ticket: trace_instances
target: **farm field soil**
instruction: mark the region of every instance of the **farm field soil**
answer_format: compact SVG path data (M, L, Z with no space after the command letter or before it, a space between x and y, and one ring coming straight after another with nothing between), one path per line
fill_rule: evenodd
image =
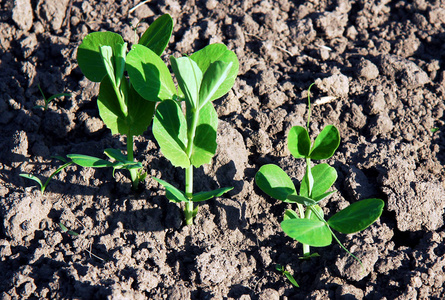
M286 0L150 1L133 9L140 1L76 0L2 0L0 9L0 299L386 299L445 299L445 261L444 227L445 199L445 1L334 0L292 1ZM98 85L83 77L76 60L76 48L88 33L105 30L119 33L131 45L153 20L167 12L174 20L173 36L162 58L167 62L170 55L190 54L211 43L222 42L237 54L240 62L239 76L228 95L214 102L219 118L217 153L212 163L195 171L195 191L203 191L232 185L234 189L223 197L207 201L201 205L193 226L184 226L182 208L166 199L164 189L150 177L155 176L184 188L184 171L171 165L162 155L150 129L135 139L135 159L142 162L149 175L137 193L133 192L126 171L117 171L114 179L111 170L70 166L53 178L43 196L33 182L19 176L23 173L33 174L44 180L61 164L50 156L80 153L104 158L103 149L111 148L125 149L125 139L111 134L101 121L97 108ZM307 89L313 81L312 100L326 102L313 107L310 132L313 137L326 125L333 124L340 130L341 144L334 157L326 161L340 173L335 188L339 191L321 205L327 217L359 199L375 197L385 200L385 209L380 219L361 233L338 236L343 244L362 260L364 269L336 244L322 248L311 248L321 256L301 261L302 247L282 232L280 225L285 210L294 206L267 197L254 183L255 172L265 163L279 164L297 183L304 175L304 164L290 155L286 144L287 132L295 125L304 126L307 119ZM68 91L73 96L57 99L44 111L32 107L43 102L38 85L47 96ZM284 276L275 271L275 264L285 265L301 286L295 289ZM76 237L62 232L59 223L80 234Z

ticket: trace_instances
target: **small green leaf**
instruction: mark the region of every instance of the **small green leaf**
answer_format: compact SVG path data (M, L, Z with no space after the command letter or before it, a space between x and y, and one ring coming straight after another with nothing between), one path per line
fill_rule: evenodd
M110 167L114 164L110 162L102 159L90 156L78 154L70 154L66 156L71 159L73 163L83 167L96 167L94 168Z
M318 160L327 159L331 157L337 149L340 143L340 135L338 129L333 125L327 125L320 133L316 138L313 146L310 152L310 158L314 160Z
M332 237L331 233L329 229L325 223L317 220L309 219L289 219L281 222L281 226L283 230L287 235L296 240L304 244L315 247L322 247L330 245L332 241Z
M292 194L288 195L286 200L284 200L284 202L297 203L302 204L306 206L308 206L316 204L316 201L310 198L302 196L295 194Z
M159 56L163 53L170 39L172 33L173 27L173 20L169 14L164 14L158 18L152 23L139 40L139 44L143 45L151 49L155 53Z
M332 191L330 191L317 196L318 197L314 197L313 200L317 203L318 203L323 200L327 198L332 195L332 194L336 192L336 190Z
M176 93L176 89L169 70L166 65L158 55L148 48L142 45L136 44L128 54L127 57L127 70L132 84L138 93L145 99L151 101L159 101L167 99L173 99L173 97Z
M79 66L83 74L90 80L94 82L101 82L107 73L100 51L100 46L109 46L113 48L116 45L120 44L124 44L123 38L118 34L111 32L94 32L87 35L83 40L81 44L78 48L77 54L77 58Z
M384 206L384 201L380 199L372 198L359 201L354 203L342 210L338 212L334 215L327 221L330 226L334 229L342 233L348 234L358 232L364 230L378 219L382 213Z
M309 135L307 131L304 127L300 126L295 126L291 128L291 129L288 135L288 148L292 155L296 158L305 158L309 156L310 146L311 144Z
M127 156L124 155L120 150L111 148L108 148L104 150L104 152L108 157L117 160L115 161L123 162L127 161Z
M291 284L298 288L299 288L299 286L295 279L294 278L288 271L284 271L283 273L286 278L291 282Z
M178 82L178 84L184 94L185 99L190 107L194 109L198 109L199 97L199 91L201 84L203 76L203 72L199 68L197 64L193 60L188 57L176 58L172 56L170 58L172 68Z
M185 118L179 105L176 101L170 100L165 100L158 105L153 124L153 134L159 145L164 156L171 161L174 166L185 168L191 165L186 152L187 138L187 126Z
M43 185L43 184L40 179L35 176L31 174L28 174L22 173L20 174L19 175L19 176L32 180L38 183L41 189L42 189Z
M298 219L300 218L298 214L298 213L293 210L289 209L287 209L284 214L283 220L294 219Z
M64 233L68 231L68 229L65 225L60 222L59 225L61 228L62 232L64 232Z
M199 117L193 141L193 145L192 152L190 158L191 163L197 168L204 164L210 163L213 156L215 155L217 147L217 135L218 117L212 103L208 102L205 106L200 109L199 113Z
M216 190L210 191L200 192L193 195L192 201L195 202L199 202L208 200L215 197L219 197L226 193L227 192L231 191L233 188L234 187L226 187L224 188L220 188Z
M219 88L225 81L231 69L233 62L227 63L221 61L217 61L212 63L204 74L203 77L199 92L199 107L201 108L213 99Z
M300 190L300 195L305 197L309 197L315 200L319 196L324 194L335 182L337 178L337 174L336 169L332 167L325 163L321 163L311 168L311 175L312 173L314 183L312 189L312 193L313 194L309 195L309 189L307 184L307 180L302 179ZM307 176L307 173L304 175Z
M189 200L184 193L172 185L165 181L157 178L153 177L153 179L160 183L166 190L166 198L171 201L176 203L189 201Z
M113 56L113 50L111 46L107 46L105 45L100 47L100 54L101 54L106 71L111 81L114 86L118 87L118 86L116 82L116 78L115 74L114 65L112 59L115 60ZM120 45L116 45L116 47L118 46Z
M210 65L216 61L220 61L228 63L232 63L230 70L225 80L220 86L217 91L213 96L210 101L212 101L221 97L228 93L233 86L239 70L239 63L238 59L236 55L233 51L228 50L224 44L215 44L211 44L200 50L191 55L190 58L196 62L203 74L206 72Z
M69 93L58 93L60 94L56 94L51 96L47 99L46 100L46 104L49 104L53 99L61 97L69 97L73 96Z
M258 187L264 192L270 196L276 199L281 200L287 200L288 196L295 193L295 188L293 183L289 176L279 167L275 165L271 164L266 165L262 166L255 176L255 181Z
M430 131L433 133L435 133L439 131L441 129L437 127L433 127L435 128L431 128Z

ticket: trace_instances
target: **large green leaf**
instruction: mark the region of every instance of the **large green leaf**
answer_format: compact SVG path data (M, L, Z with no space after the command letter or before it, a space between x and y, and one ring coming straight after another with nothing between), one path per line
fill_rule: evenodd
M309 195L309 188L306 180L302 180L300 188L300 195L305 197L309 197L314 199L325 193L335 182L337 178L337 174L336 169L332 167L325 163L321 163L311 168L311 171L313 178L314 183L312 189L312 193L313 194Z
M192 201L195 202L199 202L208 200L215 197L219 197L226 193L227 192L231 191L233 188L234 187L226 187L224 188L220 188L216 190L210 191L200 192L193 195Z
M208 102L204 107L200 109L199 113L199 117L193 141L193 147L190 158L191 163L196 167L199 167L204 164L210 163L211 159L215 154L217 146L217 135L218 117L212 103Z
M100 46L109 46L114 49L116 45L120 44L124 44L123 38L118 34L111 32L94 32L87 35L79 46L77 53L77 58L79 66L83 74L90 80L94 82L101 82L107 72L104 65L102 57L100 53Z
M281 200L287 200L288 196L296 193L295 188L293 183L289 176L278 166L271 164L266 165L262 166L255 176L255 181L259 188L264 192L270 196L276 199Z
M158 55L147 47L138 44L133 46L131 51L127 54L127 70L132 84L136 90L144 99L152 101L159 101L167 99L172 99L174 94L176 94L176 89L170 73L166 65Z
M219 87L223 84L227 77L230 71L231 67L233 63L226 63L221 61L217 61L212 63L204 74L203 77L199 93L199 107L202 107L212 100L214 96L218 91Z
M158 18L149 26L140 39L139 44L143 45L149 48L159 56L160 56L165 49L170 39L172 33L173 27L173 20L169 14L164 14Z
M99 158L85 155L77 154L70 154L66 156L71 159L74 163L83 167L93 167L98 168L105 167L109 167L113 166L113 163Z
M321 221L313 219L289 219L281 222L281 226L283 230L287 235L296 240L304 244L315 247L322 247L330 245L332 241L332 237L331 233L329 229L325 223Z
M155 177L151 177L155 180L161 184L166 190L166 198L171 201L176 203L189 201L189 200L184 193L169 183L163 180L159 179Z
M384 206L384 201L380 199L372 198L359 201L354 203L342 210L337 213L328 220L328 224L334 229L342 233L348 234L351 233L358 232L365 229L377 220L380 216L383 210Z
M329 125L324 128L316 138L313 146L310 152L310 158L316 160L327 159L331 157L334 153L338 147L340 143L340 135L338 129L333 125Z
M304 158L309 156L310 148L311 143L309 135L307 131L304 127L300 126L295 126L291 128L291 129L288 135L288 148L292 155L296 158Z
M139 135L143 133L150 124L153 117L155 106L155 102L146 101L134 90L133 86L129 87L126 79L122 80L121 84L121 88L123 92L122 96L124 97L126 102L124 107L127 111L127 116L122 110L114 88L108 76L103 79L100 86L98 101L99 114L104 122L113 134L126 134Z
M199 68L197 64L193 60L188 57L184 57L176 58L172 56L170 58L172 68L178 82L178 84L184 95L188 105L194 109L198 109L199 99L199 91L201 84L203 76L203 72Z
M205 73L211 64L216 61L220 61L228 63L232 62L233 63L228 74L226 78L219 88L210 101L212 101L221 97L227 93L232 87L238 74L239 66L239 62L237 57L235 53L227 49L227 47L223 44L211 44L200 50L191 55L190 58L194 60L198 65L202 72Z
M167 159L169 159L174 166L185 168L190 166L190 161L186 153L187 137L187 128L186 121L180 106L176 101L170 100L165 100L158 105L153 124L153 133L160 147L162 152Z

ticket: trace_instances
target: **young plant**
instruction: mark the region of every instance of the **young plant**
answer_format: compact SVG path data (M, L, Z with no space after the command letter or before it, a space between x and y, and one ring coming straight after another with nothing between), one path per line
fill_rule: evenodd
M174 85L166 87L163 83L163 76L170 76L168 69L160 56L165 49L172 34L173 22L169 14L165 14L154 21L141 37L138 44L134 46L127 55L127 44L120 35L112 32L94 32L86 36L78 48L77 57L79 66L85 77L94 82L100 82L100 88L98 98L98 106L100 117L113 134L121 134L127 136L127 152L125 156L120 150L112 149L106 149L105 154L117 162L119 167L129 170L133 189L137 189L139 182L145 179L146 175L140 163L134 162L133 137L143 133L151 123L157 102L162 100L171 98L170 90L175 90ZM112 167L116 170L116 164L86 155L72 154L67 156L75 163L84 167ZM137 78L133 79L131 75L138 66L144 70L144 84ZM131 78L125 75L127 71Z
M185 56L180 58L170 57L171 65L180 89L170 100L164 100L158 105L153 124L153 133L160 147L163 154L175 167L181 167L185 169L185 193L163 180L154 178L166 188L166 196L170 201L186 203L184 209L186 224L192 224L193 218L197 214L198 206L194 209L194 203L203 201L220 196L234 188L230 187L193 194L193 169L210 162L216 151L217 145L217 134L218 116L213 106L212 101L225 95L232 87L237 76L239 65L236 55L223 44L211 44L189 57ZM171 78L165 78L169 86L174 84ZM185 101L185 115L181 106L181 101Z
M299 126L292 127L288 136L288 147L293 157L305 159L306 163L306 172L301 182L299 194L297 193L294 184L289 176L278 166L271 164L262 166L255 176L255 181L259 188L271 197L290 203L297 203L298 211L286 210L281 226L286 234L303 244L303 259L319 255L310 253L310 246L317 247L322 247L330 245L333 237L340 246L361 263L361 262L342 245L332 230L347 234L362 231L379 218L383 210L384 202L380 199L367 199L356 202L335 214L326 221L323 212L318 203L332 195L335 191L328 191L337 180L337 171L325 162L311 167L311 160L323 160L332 157L340 143L340 137L338 129L332 125L328 125L320 133L312 143L306 128ZM310 120L310 91L311 85L308 90L308 115L307 128L309 128Z
M39 89L43 97L44 101L44 105L37 105L33 107L34 109L39 108L43 108L41 109L45 110L47 109L50 102L56 98L63 97L69 97L72 95L69 93L61 93L53 95L48 98L47 99L41 88L39 84L38 86L38 90Z
M284 267L281 265L277 264L276 267L276 269L277 271L282 273L291 283L293 285L296 287L300 287L299 286L297 282L289 271L286 270L286 267Z

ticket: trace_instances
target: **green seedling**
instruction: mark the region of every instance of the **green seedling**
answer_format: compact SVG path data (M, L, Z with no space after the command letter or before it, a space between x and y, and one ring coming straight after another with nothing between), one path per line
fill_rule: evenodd
M216 152L217 144L217 133L218 117L212 102L226 94L232 88L238 72L239 63L235 54L222 44L211 44L189 57L185 56L180 58L170 57L171 65L179 86L179 91L172 94L172 98L163 101L158 105L153 124L153 134L159 145L163 154L174 166L185 168L185 193L163 180L154 177L166 190L166 196L169 200L177 203L185 202L184 210L186 223L191 225L199 207L194 208L194 203L203 201L220 196L234 188L229 187L193 194L193 169L209 163ZM172 77L165 77L165 86L174 86ZM185 106L181 107L181 101L185 101Z
M435 128L431 128L430 130L433 134L439 131L441 129L437 127L433 127Z
M54 158L61 160L65 163L64 164L54 171L47 179L43 185L42 181L39 178L34 175L30 174L21 173L19 176L35 181L40 187L41 193L44 194L44 192L50 181L54 176L73 163L73 162L68 161L62 157L55 156Z
M129 169L133 189L137 189L139 182L145 179L146 173L141 170L142 165L130 164L134 161L133 142L134 136L142 134L148 127L152 121L157 102L166 99L170 99L175 88L173 84L169 86L164 85L164 76L171 77L167 67L160 57L169 42L174 24L170 15L165 14L154 21L144 33L137 44L127 53L127 44L120 35L112 32L94 32L86 36L78 48L77 57L79 66L85 77L94 82L100 82L100 86L98 98L98 106L100 117L113 134L121 134L127 136L127 150L126 155L117 150L108 150L104 153L120 163L120 168ZM112 166L115 170L117 165L89 156L73 155L67 155L77 164L82 166L105 167ZM139 68L144 71L140 75Z
M59 225L62 231L63 232L68 234L72 236L79 236L79 234L78 233L68 229L62 222L59 222Z
M277 264L276 267L276 269L277 271L282 273L291 283L293 285L296 287L300 287L299 286L297 282L294 278L289 271L285 270L287 269L281 265Z
M44 100L45 105L37 105L33 107L34 109L39 108L43 108L41 109L45 110L47 109L50 102L55 99L61 97L71 97L71 94L69 93L61 93L53 95L48 98L47 99L41 88L39 84L38 87L38 88L40 91Z
M292 127L288 136L288 147L292 155L296 158L303 158L306 162L306 171L300 185L300 190L297 194L295 186L290 177L278 166L271 164L262 166L255 177L256 184L267 194L272 197L290 203L296 203L299 211L286 210L281 226L283 230L287 235L303 244L303 258L307 259L315 255L310 253L310 246L317 247L322 247L330 245L333 237L340 246L361 263L361 262L342 245L332 230L347 234L362 231L378 219L383 211L384 203L381 199L367 199L356 202L335 214L326 221L323 212L318 203L332 195L336 191L328 191L337 180L337 171L325 162L311 167L311 160L323 160L332 157L340 143L340 137L338 129L332 125L328 125L320 133L312 143L306 128L299 126ZM308 90L308 117L307 128L309 128L310 120L310 91L311 85Z

